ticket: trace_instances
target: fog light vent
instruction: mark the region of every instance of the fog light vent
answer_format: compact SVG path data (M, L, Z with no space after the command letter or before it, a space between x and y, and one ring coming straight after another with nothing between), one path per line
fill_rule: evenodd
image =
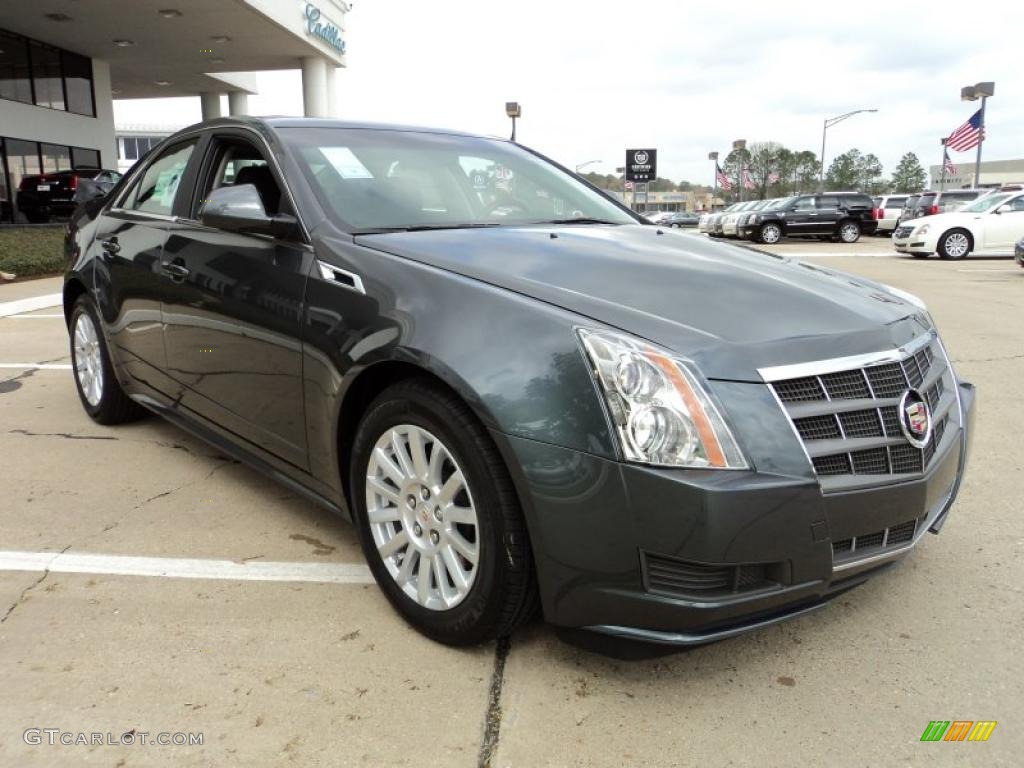
M641 551L641 556L645 587L648 591L661 592L679 596L702 598L732 595L736 593L778 585L782 564L758 564L724 565L695 563Z

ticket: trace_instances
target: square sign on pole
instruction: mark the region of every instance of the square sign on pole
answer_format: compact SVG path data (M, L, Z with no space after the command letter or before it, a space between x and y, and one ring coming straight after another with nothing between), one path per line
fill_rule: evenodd
M626 180L636 182L651 182L657 178L656 161L657 149L627 149L626 156Z

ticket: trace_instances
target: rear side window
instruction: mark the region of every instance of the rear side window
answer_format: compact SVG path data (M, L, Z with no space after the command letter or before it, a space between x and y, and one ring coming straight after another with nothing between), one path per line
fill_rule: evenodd
M181 179L184 174L196 145L198 139L193 139L167 148L147 169L128 197L128 203L125 207L137 211L161 215L170 215Z
M838 207L839 203L839 198L832 196L824 196L817 199L817 208L822 209L834 209Z
M873 207L871 198L866 195L845 195L840 198L839 203L846 208L871 208Z
M948 203L961 204L975 200L979 196L979 192L947 192L942 194L941 201L944 204Z
M935 202L937 195L933 194L926 195L922 195L917 201L916 206L918 208L927 208L935 204Z

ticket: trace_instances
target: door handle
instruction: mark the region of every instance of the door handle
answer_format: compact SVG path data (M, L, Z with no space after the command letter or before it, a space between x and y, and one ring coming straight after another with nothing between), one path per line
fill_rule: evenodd
M103 251L111 255L117 255L121 249L116 236L110 238L98 241Z
M190 272L188 268L181 264L169 262L161 263L161 272L169 277L172 281L179 282L183 282L189 276Z

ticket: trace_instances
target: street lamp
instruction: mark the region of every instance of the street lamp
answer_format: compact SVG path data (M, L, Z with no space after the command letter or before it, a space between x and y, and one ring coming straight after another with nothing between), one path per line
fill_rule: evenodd
M516 142L516 119L521 117L521 108L518 102L506 102L505 106L506 114L512 121L511 141Z
M974 187L978 186L980 179L980 169L982 150L982 144L984 139L986 102L987 98L994 95L994 82L980 82L972 86L966 86L961 89L961 101L970 101L981 100L979 132L975 169Z
M737 192L739 201L743 202L743 192L744 188L743 181L743 166L741 160L740 173L738 179L738 187ZM744 139L733 140L732 147L733 151L742 151L746 149L746 140Z
M824 192L825 155L826 137L827 129L855 115L862 113L877 113L878 109L859 109L836 117L830 118L824 120L823 128L821 161L819 179L819 192Z
M603 161L599 159L595 159L597 160L592 160L584 162L575 166L575 172L578 174L582 168L584 168L589 165L602 162Z
M715 200L717 198L718 186L718 166L719 152L715 151L713 152L709 152L708 156L708 160L714 162L713 183L713 190L710 205L711 210L714 210Z

